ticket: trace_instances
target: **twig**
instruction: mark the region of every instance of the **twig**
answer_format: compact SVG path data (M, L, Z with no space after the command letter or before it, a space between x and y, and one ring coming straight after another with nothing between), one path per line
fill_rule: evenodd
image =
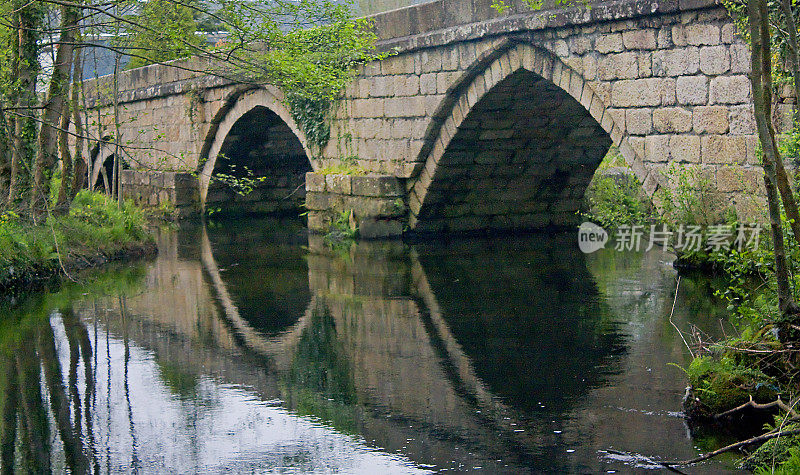
M767 410L776 407L785 411L794 418L800 417L794 410L793 408L787 405L779 398L773 402L761 404L754 401L751 394L748 402L714 416L715 419L723 418L732 414L738 412L747 408L751 408L759 410Z
M684 337L682 332L672 320L675 308L680 284L681 280L681 276L679 275L677 280L674 298L670 314L669 319L670 324L674 327L680 336L693 359L695 357L694 353Z
M690 465L712 458L716 456L744 446L763 442L784 435L789 435L800 434L800 428L783 431L772 431L749 439L734 443L690 460L680 461L657 461L657 463L665 467L684 465Z

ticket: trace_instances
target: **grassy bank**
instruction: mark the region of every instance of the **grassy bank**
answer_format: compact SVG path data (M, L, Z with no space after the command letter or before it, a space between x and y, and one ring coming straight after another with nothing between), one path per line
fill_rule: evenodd
M0 296L38 287L54 276L97 265L111 260L154 252L153 240L147 232L145 214L129 202L118 208L116 201L101 194L84 190L78 193L68 213L60 216L50 215L40 223L34 224L22 219L10 210L0 214Z

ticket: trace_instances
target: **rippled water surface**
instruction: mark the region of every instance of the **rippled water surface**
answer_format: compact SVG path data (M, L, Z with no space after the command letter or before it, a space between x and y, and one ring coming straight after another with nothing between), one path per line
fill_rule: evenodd
M693 436L679 411L685 380L681 370L667 363L686 364L688 355L668 316L681 329L693 324L714 336L722 331L708 281L683 279L675 300L676 275L665 253L623 254L610 250L586 256L578 251L574 235L445 240L411 245L394 242L366 242L330 250L318 239L306 237L300 223L241 219L209 226L187 225L159 237L159 258L82 275L80 281L0 309L0 392L2 463L21 471L230 473L417 473L448 471L594 473L643 471L656 468L641 459L615 454L615 450L665 459L689 459L721 442ZM730 459L689 467L687 473L721 473L734 470Z

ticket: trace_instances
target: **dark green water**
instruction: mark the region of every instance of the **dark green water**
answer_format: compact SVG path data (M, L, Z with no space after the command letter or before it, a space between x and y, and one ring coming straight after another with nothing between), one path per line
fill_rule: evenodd
M685 364L689 355L669 320L677 278L666 254L579 253L575 235L465 239L410 245L393 242L361 243L333 252L306 236L298 223L242 219L207 227L192 225L160 236L160 257L80 276L80 282L0 308L0 396L2 464L19 472L182 473L417 473L433 471L483 471L487 473L623 473L653 470L647 463L607 453L614 450L668 459L692 458L716 442L694 437L679 413L685 378L671 363ZM685 330L693 323L711 335L720 334L721 309L713 301L707 281L682 279L672 321ZM724 473L732 468L730 459L690 467L687 473Z

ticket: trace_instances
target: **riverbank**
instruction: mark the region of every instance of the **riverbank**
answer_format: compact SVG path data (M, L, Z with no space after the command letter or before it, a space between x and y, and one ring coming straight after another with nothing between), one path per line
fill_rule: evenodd
M101 265L110 261L153 255L157 252L154 240L147 230L147 220L142 210L129 203L124 203L120 208L115 201L102 194L83 190L76 196L68 213L60 216L50 215L43 222L35 224L25 222L14 213L9 211L0 214L0 295L7 297L23 292L39 289L58 276L68 276L80 270Z

